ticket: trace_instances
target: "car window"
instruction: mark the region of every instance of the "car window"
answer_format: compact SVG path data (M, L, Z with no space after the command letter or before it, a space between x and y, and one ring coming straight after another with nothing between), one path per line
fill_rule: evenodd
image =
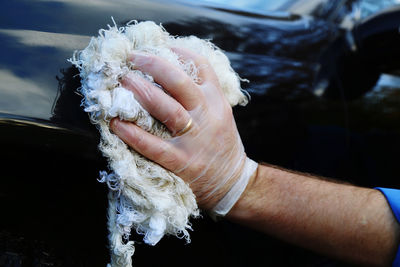
M358 1L358 6L360 10L360 13L361 17L366 17L380 10L396 5L400 5L400 0L379 0L381 1L373 0L362 0Z
M282 10L284 7L293 2L295 2L298 0L200 0L196 1L192 0L187 0L185 1L198 4L209 5L216 5L223 6L227 8L240 9L240 10L253 11L257 12Z

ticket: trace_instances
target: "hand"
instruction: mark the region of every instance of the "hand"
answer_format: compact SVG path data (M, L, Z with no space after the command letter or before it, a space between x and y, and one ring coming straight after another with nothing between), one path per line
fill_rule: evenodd
M167 93L143 78L131 73L125 76L121 82L123 87L132 91L139 102L150 114L164 124L168 128L172 135L170 139L163 139L149 133L130 122L113 119L110 124L111 130L116 134L133 149L167 169L173 172L187 182L196 196L199 206L208 210L213 209L223 198L227 201L225 196L229 196L228 202L232 202L231 194L236 198L229 208L235 203L246 186L257 165L247 158L232 114L232 110L219 85L218 78L206 58L184 49L173 49L184 61L192 60L198 69L198 78L195 82L181 69L154 55L142 54L134 54L131 59L135 68L152 76L157 84L162 86ZM233 190L239 192L227 194Z

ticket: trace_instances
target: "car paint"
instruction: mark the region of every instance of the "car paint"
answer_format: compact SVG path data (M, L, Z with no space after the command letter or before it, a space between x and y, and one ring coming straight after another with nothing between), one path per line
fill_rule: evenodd
M322 56L345 31L338 26L350 6L334 6L325 13L307 12L301 15L283 11L254 13L217 6L202 6L171 2L135 0L103 1L80 1L76 0L34 1L1 1L0 18L0 120L2 174L0 180L0 205L3 216L0 225L0 266L22 266L28 262L50 263L54 266L103 266L108 259L106 232L106 187L97 182L98 171L107 168L107 164L96 149L98 142L97 132L79 106L80 96L74 92L79 86L78 72L67 62L74 50L83 49L99 29L113 23L111 17L120 25L132 20L152 20L163 25L171 34L197 36L210 39L226 52L234 68L242 78L250 79L242 86L252 95L248 107L238 107L233 110L248 156L256 160L296 170L348 181L365 186L399 186L397 175L397 152L400 148L399 109L400 94L395 72L384 76L364 94L354 99L321 97L326 87L318 78L322 68L335 64ZM142 244L140 235L133 235L137 248L133 260L135 266L182 266L186 265L231 266L340 266L337 262L260 234L226 221L214 222L204 213L204 218L193 220L192 242L186 246L183 240L166 237L155 248Z

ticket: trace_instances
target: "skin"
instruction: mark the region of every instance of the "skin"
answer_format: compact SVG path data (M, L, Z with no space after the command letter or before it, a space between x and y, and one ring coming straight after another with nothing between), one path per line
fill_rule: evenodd
M354 264L376 266L389 266L393 260L399 243L399 227L384 196L377 190L357 187L290 171L267 165L260 165L252 176L243 194L225 218L314 251ZM222 136L225 146L235 149L238 145L233 137L236 131L231 108L223 96L216 76L206 59L188 50L174 49L185 60L192 59L197 66L201 66L199 73L200 82L196 84L182 71L164 60L154 56L141 54L132 55L131 60L136 68L153 76L156 82L163 86L169 95L136 77L130 76L124 77L121 82L124 87L134 92L136 98L153 116L166 125L173 135L184 129L191 117L192 111L201 106L205 110L217 106L222 119L215 124L212 114L204 113L204 119L212 128L215 135L201 140L210 148L216 137ZM236 179L230 179L209 198L202 199L207 181L213 174L208 172L198 181L192 182L207 160L200 158L191 165L185 166L188 159L187 151L182 150L183 145L190 145L200 128L194 119L192 129L178 142L171 142L152 135L131 123L113 119L110 124L111 129L131 147L149 159L174 172L189 184L199 200L199 206L205 210L211 210L229 190ZM208 103L206 87L213 90L212 102Z
M258 230L294 244L353 264L365 266L390 266L394 258L399 242L399 227L385 198L379 191L335 182L285 170L272 166L260 165L256 174L252 178L242 196L226 217L231 220Z

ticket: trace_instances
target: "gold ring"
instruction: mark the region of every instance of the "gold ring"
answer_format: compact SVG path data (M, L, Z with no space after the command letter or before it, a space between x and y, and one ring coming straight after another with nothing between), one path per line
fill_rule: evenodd
M192 118L190 118L190 119L184 128L175 134L175 136L180 136L184 134L190 130L192 126Z

